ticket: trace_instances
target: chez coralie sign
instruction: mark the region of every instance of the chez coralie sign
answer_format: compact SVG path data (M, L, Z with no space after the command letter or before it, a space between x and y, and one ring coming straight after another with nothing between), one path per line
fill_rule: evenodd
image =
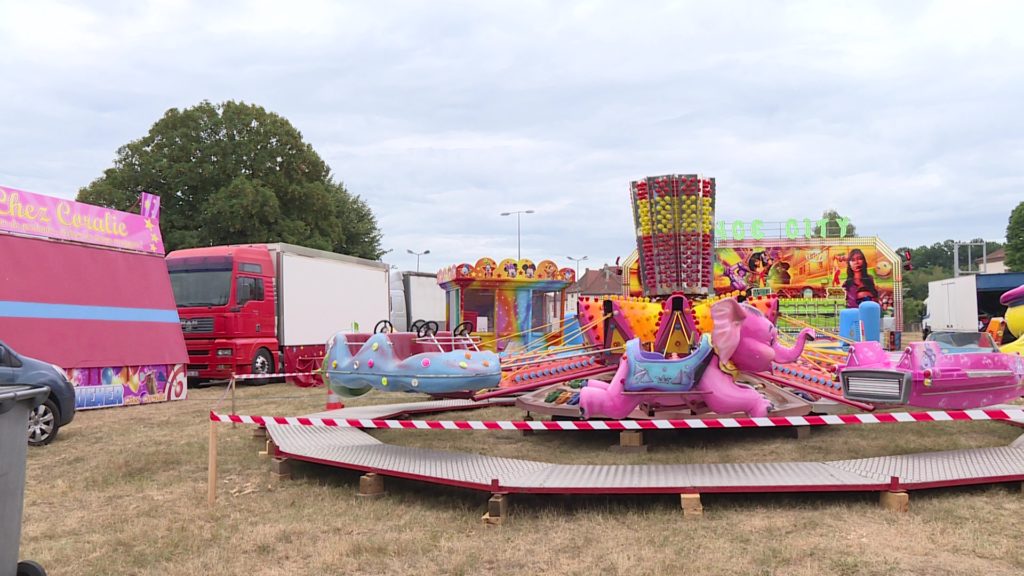
M159 197L143 192L140 199L142 214L135 214L0 186L0 231L137 251L160 255L165 252L159 227Z

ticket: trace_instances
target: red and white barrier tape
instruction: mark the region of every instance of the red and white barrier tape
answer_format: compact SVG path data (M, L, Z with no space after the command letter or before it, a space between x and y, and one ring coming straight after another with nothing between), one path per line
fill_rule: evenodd
M922 422L967 421L1009 421L1024 422L1024 409L971 410L801 416L755 418L734 418L650 420L536 421L454 421L367 419L347 419L234 415L209 412L212 421L262 425L266 424L371 429L489 430L644 430L667 429L703 429L809 426Z
M322 374L319 372L296 372L294 373L285 373L263 374L243 374L233 375L233 377L236 381L243 380L289 377L300 376L316 376Z

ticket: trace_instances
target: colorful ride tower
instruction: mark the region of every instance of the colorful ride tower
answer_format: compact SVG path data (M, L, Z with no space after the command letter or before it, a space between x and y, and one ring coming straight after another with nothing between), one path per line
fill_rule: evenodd
M713 252L715 217L715 180L698 175L664 175L631 182L631 194L639 260L640 279L643 295L649 297L666 297L677 292L690 296L708 296L713 294Z

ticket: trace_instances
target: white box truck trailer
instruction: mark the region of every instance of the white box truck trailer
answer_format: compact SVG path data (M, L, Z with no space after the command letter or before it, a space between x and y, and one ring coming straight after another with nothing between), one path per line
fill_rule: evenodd
M418 320L437 322L441 330L447 329L446 322L446 293L438 284L436 274L407 271L391 271L391 282L392 323L396 331L409 331L412 325Z
M948 330L963 331L978 331L978 314L976 281L974 274L959 277L929 282L928 309L928 326L931 331L944 331Z
M370 332L376 323L390 317L388 266L384 263L283 243L207 247L175 251L167 256L167 265L189 356L188 377L197 381L228 379L234 374L311 372L318 369L328 339L339 330ZM313 383L311 379L296 379L296 383Z
M1000 297L1008 290L1024 284L1024 273L1013 273L975 274L929 282L929 294L927 300L927 328L931 331L953 330L958 331L979 331L979 323L995 317L1002 317L1007 307L999 302Z

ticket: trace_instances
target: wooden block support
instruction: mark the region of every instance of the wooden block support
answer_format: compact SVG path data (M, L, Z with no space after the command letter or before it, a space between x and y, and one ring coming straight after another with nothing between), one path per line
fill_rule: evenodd
M253 439L261 442L267 439L268 437L267 431L265 427L261 426L258 426L253 429L252 434Z
M498 493L494 493L488 502L488 510L481 519L485 524L498 525L502 524L507 515L508 502L508 498L506 494Z
M686 493L681 495L681 505L683 512L684 518L697 518L703 516L703 509L699 493Z
M271 478L276 481L287 480L291 478L291 461L286 458L275 458L277 457L271 459Z
M360 477L359 490L359 497L375 498L385 496L386 492L384 488L384 477L375 473L368 473Z
M804 440L810 437L811 433L811 426L795 426L792 430L792 436L796 439L800 440Z
M880 503L883 508L890 511L902 513L909 512L909 494L904 491L886 491L880 493Z
M626 430L620 432L619 444L611 447L612 451L627 452L648 452L648 447L644 441L644 436L642 431L636 430Z
M530 436L534 434L534 430L526 429L521 430L521 435L525 437ZM528 411L523 420L526 421L533 421L534 419L532 415Z
M639 447L644 445L643 431L633 430L620 431L620 445L624 447Z

